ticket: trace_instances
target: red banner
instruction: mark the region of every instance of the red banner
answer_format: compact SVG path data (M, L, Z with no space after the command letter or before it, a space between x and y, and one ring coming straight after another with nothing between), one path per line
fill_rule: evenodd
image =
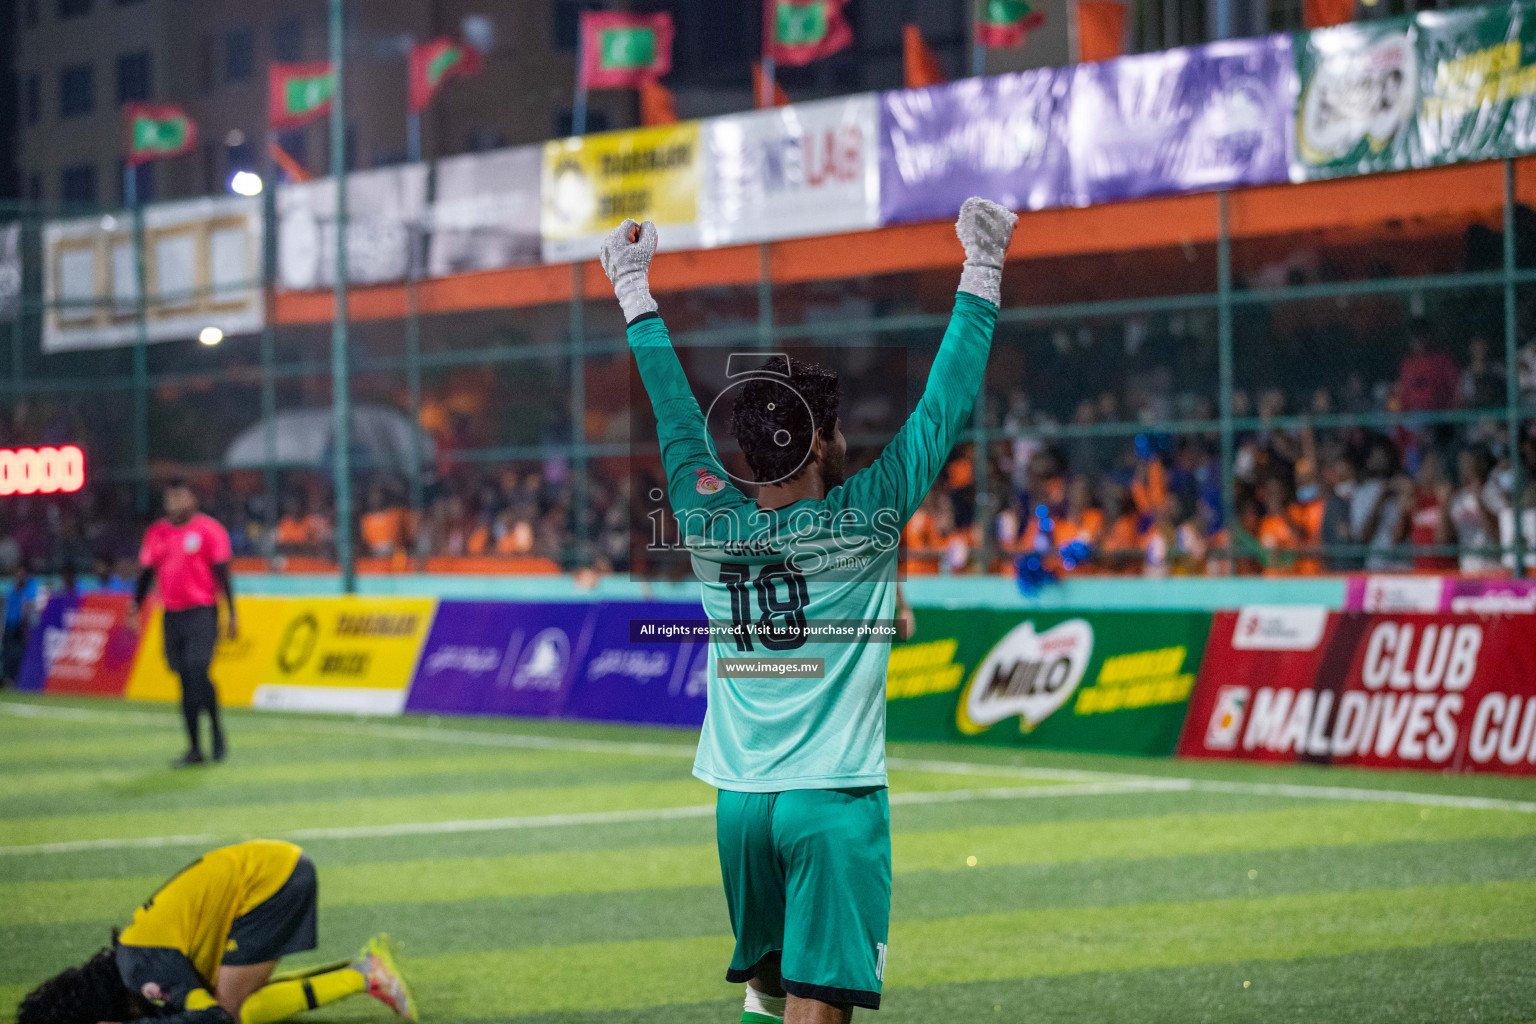
M121 696L125 690L138 647L138 635L127 628L126 621L130 598L123 594L95 592L83 595L77 608L64 612L63 627L45 640L57 648L44 652L48 669L44 690L49 693L86 694L100 696Z
M1333 613L1310 607L1260 607L1216 614L1179 746L1180 756L1343 764L1373 767L1536 774L1536 633L1527 617L1498 615Z

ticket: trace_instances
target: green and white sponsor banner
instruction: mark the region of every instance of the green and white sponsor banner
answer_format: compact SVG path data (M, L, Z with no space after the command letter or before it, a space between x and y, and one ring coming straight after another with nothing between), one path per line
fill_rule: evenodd
M916 609L917 631L910 642L892 648L887 684L888 737L893 740L941 740L1162 756L1174 752L1212 621L1210 613L1086 613Z
M1300 83L1292 180L1303 181L1508 157L1536 150L1536 5L1514 5L1420 14L1415 17L1351 24L1297 35L1294 48Z

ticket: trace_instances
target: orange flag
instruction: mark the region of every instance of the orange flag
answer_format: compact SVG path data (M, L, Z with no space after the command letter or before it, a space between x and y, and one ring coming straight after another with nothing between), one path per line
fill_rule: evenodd
M903 58L905 89L915 89L944 83L946 79L935 55L924 41L919 26L907 23L903 28Z
M1317 29L1346 23L1354 19L1354 0L1304 0L1303 8L1304 24L1307 29Z
M1112 59L1122 55L1124 49L1125 5L1119 0L1078 0L1077 5L1079 45L1079 61L1086 62Z
M761 62L753 62L752 66L754 94L757 108L764 108L789 105L791 101L788 95L778 82L774 82L772 102L768 102L765 94Z
M657 82L651 81L641 85L639 93L640 116L642 125L651 126L673 124L678 121L675 95L671 90Z

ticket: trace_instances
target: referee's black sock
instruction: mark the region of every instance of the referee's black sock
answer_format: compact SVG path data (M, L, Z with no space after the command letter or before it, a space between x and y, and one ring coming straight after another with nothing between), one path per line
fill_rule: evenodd
M199 730L199 707L196 701L184 695L182 705L184 721L189 741L189 752L201 757Z

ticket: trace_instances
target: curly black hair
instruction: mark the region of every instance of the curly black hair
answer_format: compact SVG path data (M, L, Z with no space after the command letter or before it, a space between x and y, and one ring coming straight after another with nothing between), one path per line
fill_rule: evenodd
M16 1024L97 1024L104 1021L119 1022L132 1020L142 1015L135 1006L119 972L113 947L102 949L83 965L69 968L40 985L24 997L16 1011Z
M820 365L788 358L788 379L784 378L785 358L776 357L758 369L757 374L741 385L732 412L732 432L758 483L784 483L801 475L810 464L808 454L815 433L830 441L837 428L840 394L838 374Z

